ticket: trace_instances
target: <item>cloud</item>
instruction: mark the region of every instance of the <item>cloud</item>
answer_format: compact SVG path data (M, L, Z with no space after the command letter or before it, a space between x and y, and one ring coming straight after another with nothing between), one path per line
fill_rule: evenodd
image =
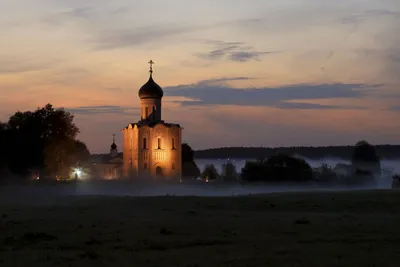
M191 27L181 26L174 27L172 26L150 26L148 27L144 27L133 29L122 29L110 31L102 31L93 41L99 50L108 49L121 48L126 47L142 45L151 42L169 37L190 31Z
M4 74L21 73L27 72L47 70L56 67L63 60L59 59L49 60L38 58L30 59L14 58L10 58L0 57L0 74Z
M246 62L252 60L260 61L260 56L269 54L280 53L277 51L270 51L266 52L256 51L251 47L247 46L241 42L234 42L212 41L206 41L206 44L210 44L214 47L211 51L204 53L195 53L194 55L202 59L207 60L229 60L237 62Z
M204 80L200 81L195 84L197 86L206 86L218 84L218 85L225 84L229 81L238 81L249 80L253 80L257 78L247 77L224 77L222 78L217 78Z
M76 114L85 115L109 114L120 114L139 115L139 111L140 109L136 107L127 107L119 106L106 105L102 106L84 106L72 108L66 108L65 110L72 113Z
M254 52L242 51L235 51L237 52L233 52L229 55L229 59L233 60L231 61L241 62L245 62L253 59L257 61L260 61L259 57L262 55L271 54L277 52L258 52L252 51Z
M356 107L339 105L321 105L313 103L296 103L296 100L303 100L351 98L361 98L367 95L368 91L377 89L381 85L347 84L338 83L334 84L301 84L270 88L271 87L259 88L232 88L225 84L216 84L211 80L206 80L190 85L182 85L171 87L165 87L165 96L178 96L190 98L193 101L180 101L184 105L189 105L193 106L204 105L231 105L254 106L268 106L290 109L354 109ZM222 82L232 80L235 78L223 78L214 80ZM239 77L239 79L248 79L245 77Z
M115 16L119 16L131 10L128 6L117 5L113 6L109 6L105 8L99 8L101 5L97 2L88 5L70 8L65 11L54 13L50 15L47 15L42 18L42 22L50 26L60 26L69 23L77 21L84 21L88 24L85 25L91 25L95 23L99 20L101 20L105 17Z
M358 13L345 16L340 19L340 22L344 24L355 24L360 23L368 19L380 17L384 16L386 17L390 17L399 18L400 16L400 12L386 9L373 9L369 10L366 10Z

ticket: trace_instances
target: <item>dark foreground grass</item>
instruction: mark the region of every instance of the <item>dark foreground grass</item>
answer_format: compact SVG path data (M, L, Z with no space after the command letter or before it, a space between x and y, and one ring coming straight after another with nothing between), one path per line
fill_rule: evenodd
M0 266L164 266L319 266L400 266L400 191L363 191L359 192L317 193L286 193L263 196L211 198L189 197L161 197L145 198L123 197L68 197L28 198L15 203L0 197Z

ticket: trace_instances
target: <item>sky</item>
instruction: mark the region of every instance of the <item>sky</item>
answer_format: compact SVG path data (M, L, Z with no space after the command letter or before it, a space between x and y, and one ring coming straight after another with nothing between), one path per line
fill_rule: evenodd
M297 146L348 145L364 139L373 144L399 144L400 137L400 2L396 0L337 0L333 1L313 0L154 0L150 1L128 0L0 0L0 120L6 121L8 117L17 111L33 110L48 103L73 113L80 132L78 138L86 143L92 153L107 153L112 142L112 133L116 134L117 143L121 148L122 128L140 119L138 90L148 80L149 60L154 60L154 79L164 89L163 108L163 120L181 124L183 128L183 140L196 149L231 146Z

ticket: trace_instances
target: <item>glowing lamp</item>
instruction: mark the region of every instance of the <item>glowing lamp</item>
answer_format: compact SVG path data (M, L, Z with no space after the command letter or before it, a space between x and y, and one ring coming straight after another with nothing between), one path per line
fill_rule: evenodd
M79 179L82 173L82 170L81 170L77 168L77 169L74 170L76 174L78 177Z

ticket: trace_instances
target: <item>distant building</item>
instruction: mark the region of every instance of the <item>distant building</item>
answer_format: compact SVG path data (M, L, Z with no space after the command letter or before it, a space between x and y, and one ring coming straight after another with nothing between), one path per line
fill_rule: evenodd
M122 157L119 156L118 151L117 145L115 143L115 135L113 135L113 142L110 149L110 153L109 154L102 157L99 161L95 162L92 163L94 171L95 172L93 176L97 178L98 177L100 177L106 180L120 179L122 176L122 171L123 161Z
M179 124L168 123L162 120L162 104L163 90L153 79L153 71L152 66L154 62L150 60L150 76L148 82L141 87L138 94L141 102L141 120L137 122L128 124L123 130L123 177L142 177L140 178L150 177L168 180L181 178L181 151L182 129Z

